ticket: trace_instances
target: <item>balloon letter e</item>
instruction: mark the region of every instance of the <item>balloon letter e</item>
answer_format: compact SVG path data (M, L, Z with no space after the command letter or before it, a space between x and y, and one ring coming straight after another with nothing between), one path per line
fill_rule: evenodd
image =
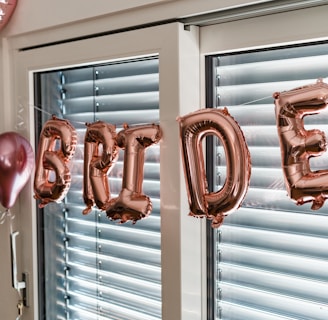
M77 141L77 138L75 129L67 120L59 119L54 116L45 123L41 132L36 163L36 167L34 183L35 198L41 200L39 207L41 208L52 202L60 202L66 195L70 187L71 177L67 164L74 155ZM60 142L58 147L56 141ZM52 172L56 176L51 176Z
M223 222L224 216L238 209L246 194L249 184L251 166L250 155L242 132L238 124L230 115L227 109L202 109L177 119L180 125L180 143L184 167L187 190L191 216L206 217L212 220L212 227L219 227ZM213 135L219 138L223 145L226 157L226 179L222 188L216 192L209 192L207 186L202 145L203 138L209 135Z
M313 201L311 209L316 210L322 207L326 198L328 197L328 170L311 171L310 167L309 160L312 157L321 155L326 149L326 141L325 134L321 131L316 129L312 130L305 130L304 125L304 116L318 113L327 106L328 96L328 85L319 80L316 84L305 86L288 91L274 94L277 129L280 141L282 164L286 187L289 195L298 205Z

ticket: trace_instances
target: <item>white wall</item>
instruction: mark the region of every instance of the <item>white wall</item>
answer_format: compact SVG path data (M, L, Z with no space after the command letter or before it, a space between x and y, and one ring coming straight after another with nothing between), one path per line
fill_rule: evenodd
M16 11L5 31L5 35L15 35L37 30L45 29L61 25L69 24L70 25L74 22L91 19L106 17L106 30L110 30L130 26L162 20L191 15L197 13L205 12L243 5L248 3L265 2L271 2L268 0L259 0L255 1L241 0L209 0L205 1L199 0L128 0L124 1L110 0L72 0L68 1L64 0L49 1L39 0L18 0Z

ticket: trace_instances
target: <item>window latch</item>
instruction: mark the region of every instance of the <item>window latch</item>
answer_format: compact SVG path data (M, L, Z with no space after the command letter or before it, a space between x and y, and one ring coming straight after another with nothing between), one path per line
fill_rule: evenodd
M12 266L12 285L21 295L22 301L24 306L26 307L29 305L28 300L28 273L24 272L23 274L22 272L22 281L18 281L17 268L17 254L16 239L20 232L16 231L12 233L11 234L11 244Z

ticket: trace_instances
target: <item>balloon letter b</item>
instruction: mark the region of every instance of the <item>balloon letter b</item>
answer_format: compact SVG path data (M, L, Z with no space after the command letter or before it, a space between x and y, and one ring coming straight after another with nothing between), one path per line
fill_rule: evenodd
M122 223L130 220L134 222L148 216L152 209L152 204L150 198L142 193L142 187L144 172L144 157L145 149L151 145L160 141L161 137L161 131L159 125L146 125L131 127L130 129L126 124L124 130L120 131L117 136L117 143L120 148L125 149L124 158L122 189L118 197L111 200L106 210L107 217L115 220L120 218Z
M118 157L115 126L99 121L91 124L87 124L87 131L85 136L84 159L84 184L83 193L84 201L87 207L83 212L83 214L88 214L95 202L98 208L104 210L109 200L110 196L108 177L107 175ZM102 144L102 153L99 152L99 145Z
M67 164L74 155L77 141L76 131L67 120L59 119L53 116L53 118L45 123L40 135L40 139L38 147L38 151L34 184L35 198L41 200L39 207L41 208L45 206L50 202L59 202L64 198L70 187L71 177ZM56 151L56 143L59 139L60 145ZM55 174L54 179L51 179L51 172Z
M276 109L276 120L281 149L282 163L286 187L289 195L299 205L313 201L311 209L314 210L321 208L325 200L328 196L328 170L311 171L310 167L309 160L312 157L321 155L326 149L326 141L325 134L319 130L305 130L303 117L312 114L318 114L321 110L327 106L328 96L328 85L319 80L316 84L298 88L288 91L274 94Z
M233 119L226 108L222 110L218 109L202 109L177 119L180 124L180 137L182 156L184 167L191 216L206 217L212 220L212 227L219 227L222 223L225 216L234 211L239 207L246 194L248 188L251 170L250 155L242 132L237 122ZM202 143L202 139L208 135L213 135L218 137L222 143L226 154L226 169L227 173L226 180L222 188L216 192L208 192L205 171Z

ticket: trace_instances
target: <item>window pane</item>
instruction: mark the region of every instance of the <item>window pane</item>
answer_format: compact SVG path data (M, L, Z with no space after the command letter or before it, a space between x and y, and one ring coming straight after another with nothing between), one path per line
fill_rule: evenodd
M297 87L315 83L317 79L327 77L325 66L328 60L328 44L317 44L313 45L220 55L211 57L213 65L212 71L215 78L213 107L227 107L230 113L240 125L251 154L252 168L250 186L241 208L225 219L223 225L214 231L216 240L215 246L217 259L215 263L216 277L216 319L317 319L326 320L328 309L328 253L326 249L328 244L328 219L326 205L318 211L311 211L310 204L297 207L287 195L283 179L280 150L275 119L275 108L272 96L274 92L286 91ZM220 189L226 180L225 153L218 140L213 146L214 156L213 162L214 168L213 182L215 190ZM324 111L318 115L312 115L305 118L306 128L317 128L328 133L328 112ZM310 161L312 170L327 168L327 153Z
M88 215L84 216L82 212L85 208L82 195L85 123L100 120L116 125L118 132L122 129L124 123L135 125L159 122L159 86L158 61L157 56L141 60L132 60L80 68L66 69L40 73L36 75L37 90L36 99L38 107L43 110L39 112L38 125L40 129L53 113L58 117L68 119L77 130L78 140L76 152L70 164L72 179L70 190L62 203L50 203L42 211L44 238L45 308L47 319L137 319L161 319L161 271L160 242L159 145L153 145L146 149L143 192L151 198L153 208L150 216L133 224L129 222L122 224L108 219L105 212L95 209ZM109 176L111 196L116 197L121 190L124 153L121 149L118 160Z

